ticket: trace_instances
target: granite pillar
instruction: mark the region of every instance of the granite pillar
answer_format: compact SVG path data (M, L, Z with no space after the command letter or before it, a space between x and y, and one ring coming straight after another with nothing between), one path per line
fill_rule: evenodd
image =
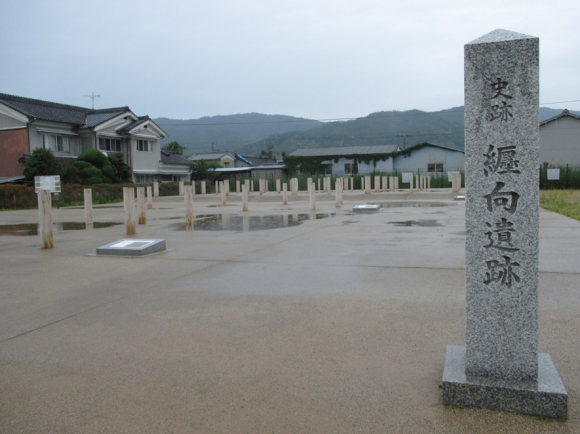
M466 347L448 346L443 377L443 400L447 404L561 418L567 418L567 394L549 355L538 351L539 177L539 38L498 29L466 45L465 59L466 239Z

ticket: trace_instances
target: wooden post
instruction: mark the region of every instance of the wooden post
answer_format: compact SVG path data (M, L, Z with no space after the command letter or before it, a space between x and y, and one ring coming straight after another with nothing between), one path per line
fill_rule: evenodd
M146 224L146 207L144 193L144 187L137 187L137 191L138 213L138 223L141 224Z
M431 185L430 187L431 183L431 176L428 176L427 179L427 189L430 193Z
M318 191L321 191L320 179L319 177L317 181Z
M148 185L146 189L147 203L147 208L149 209L153 209L152 194L152 188L149 186Z
M326 177L325 176L323 180L324 182L324 191L325 193L329 193L329 179L331 178Z
M310 200L310 211L315 211L316 209L316 202L315 193L316 193L314 184L311 179L310 177L309 180L308 188Z
M236 193L240 193L240 181L238 180L236 180Z
M281 191L281 183L280 179L276 179L276 190L279 195Z
M335 182L335 205L338 209L341 205L341 182L337 179Z
M364 185L365 183L365 194L370 194L371 192L371 176L365 176L364 181L365 179Z
M244 183L244 184L246 188L246 193L249 197L250 191L250 180L248 179L246 179Z
M223 181L222 180L219 184L219 189L221 193L221 199L222 203L221 206L224 207L226 206L226 193L225 182Z
M229 177L228 179L224 181L225 192L226 196L229 196L230 190L230 182Z
M135 214L134 205L134 188L130 187L123 187L124 197L124 209L125 213L126 235L132 235L136 233Z
M184 196L184 183L183 181L179 181L178 185L179 187L179 196Z
M382 191L384 192L388 191L388 178L387 176L383 176L382 179Z
M153 193L154 197L159 197L159 184L156 180L154 183L153 181Z
M86 229L93 229L94 224L93 220L92 203L92 189L84 189L84 199L85 219Z
M191 189L192 196L195 196L196 194L196 183L195 181L191 181L191 183L192 191Z
M186 225L185 223L186 230L194 230L194 218L193 201L192 186L186 186L184 191L185 213L185 219Z
M204 195L206 194L206 181L201 181L201 194Z
M374 182L375 192L377 192L377 194L380 190L380 176L375 176L374 178Z
M354 175L352 175L350 179L350 190L353 191L354 191Z
M216 179L215 184L215 194L218 195L220 191L219 187L219 183Z
M288 205L287 188L287 183L283 183L283 205Z
M263 179L260 178L258 181L259 181L259 195L261 196L264 192L264 184Z
M409 189L411 193L413 190L413 178L414 178L412 173L411 172L409 179Z
M248 185L247 183L243 185L242 186L242 210L243 212L247 212L248 210L248 195L249 197L248 190Z
M52 211L51 207L52 205L51 190L40 189L37 194L38 198L39 222L39 233L41 240L41 248L46 249L50 249L54 247L52 224Z
M307 191L309 192L312 185L313 184L312 179L313 178L307 178Z

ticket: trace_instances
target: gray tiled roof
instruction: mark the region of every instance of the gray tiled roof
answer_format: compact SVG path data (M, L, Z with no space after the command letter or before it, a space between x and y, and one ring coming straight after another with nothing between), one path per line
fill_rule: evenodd
M225 155L229 153L225 152L219 152L217 153L209 153L197 154L188 158L192 161L207 160L218 160L220 159Z
M563 117L568 116L576 119L580 119L580 116L570 112L566 109L564 109L561 113L555 116L544 121L540 122L540 126L544 125L548 123L556 120Z
M172 164L187 165L191 165L191 161L177 154L161 150L161 160L163 164Z
M252 157L238 154L236 157L240 158L245 161L250 163L253 166L258 166L275 164L277 163L273 160L269 158L265 157L266 158L258 157Z
M363 154L381 154L394 152L398 149L398 145L382 145L380 146L367 146L345 147L320 148L308 149L299 149L290 154L292 156L329 156L340 155Z
M120 110L118 109L98 110L92 111L92 113L88 114L86 118L85 123L81 128L90 128L98 125L117 116L126 112L128 108L124 108Z
M93 127L122 113L131 110L127 107L121 107L96 110L75 106L22 97L0 93L0 103L5 105L29 117L37 119L73 124L83 128Z

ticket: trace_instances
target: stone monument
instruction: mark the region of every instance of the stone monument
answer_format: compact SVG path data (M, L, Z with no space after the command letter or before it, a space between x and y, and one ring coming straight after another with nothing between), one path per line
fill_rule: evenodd
M465 51L466 249L466 347L448 346L443 377L443 400L447 404L567 419L567 393L548 353L538 353L539 177L539 38L498 29L466 45Z

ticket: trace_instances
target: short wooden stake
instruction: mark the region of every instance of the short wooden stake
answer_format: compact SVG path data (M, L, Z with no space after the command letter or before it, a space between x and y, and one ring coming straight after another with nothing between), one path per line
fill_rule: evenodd
M147 208L149 209L153 209L152 194L152 188L149 186L146 187L147 204Z
M51 190L40 189L37 194L38 198L39 222L39 233L41 240L41 248L46 249L50 249L54 247L52 224L52 205Z
M84 189L84 201L85 217L85 221L86 229L93 229L94 225L93 218L92 195L92 189Z
M134 188L130 187L123 187L124 197L124 209L125 213L126 235L132 235L136 233L135 208L134 197L135 193Z
M138 223L141 224L146 224L146 211L145 194L144 187L137 187L137 192L138 214Z

